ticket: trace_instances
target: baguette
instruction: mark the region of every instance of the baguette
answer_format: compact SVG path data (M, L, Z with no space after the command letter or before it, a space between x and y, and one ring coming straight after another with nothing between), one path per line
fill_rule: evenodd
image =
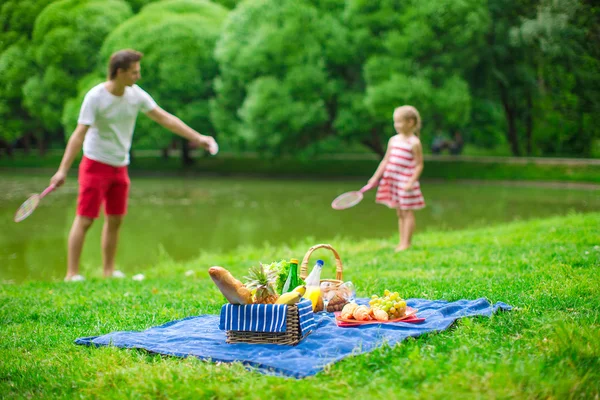
M228 270L218 266L212 266L208 271L212 279L221 292L231 304L252 304L252 297L250 291L238 280L234 278Z

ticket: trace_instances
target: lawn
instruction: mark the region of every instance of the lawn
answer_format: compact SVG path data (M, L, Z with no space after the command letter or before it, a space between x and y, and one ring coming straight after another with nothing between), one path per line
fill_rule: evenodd
M210 265L223 265L240 278L251 265L291 257L301 258L315 240L308 238L293 248L277 247L245 248L229 253L203 255L188 263L176 263L167 257L146 272L144 281L90 279L82 283L32 282L20 285L0 284L0 392L3 398L291 398L356 398L598 398L600 392L600 262L600 212L509 224L480 229L454 232L429 232L416 236L413 250L397 255L392 251L396 238L356 241L337 239L330 242L343 256L345 278L354 281L361 297L381 292L386 288L398 291L403 297L452 300L486 297L492 302L503 301L513 306L513 311L500 313L490 318L461 319L448 331L408 340L393 348L383 347L371 353L345 359L313 377L301 380L267 376L247 370L240 364L216 364L192 358L181 359L116 348L90 348L72 344L77 337L98 335L117 330L140 330L187 316L218 313L223 299L206 272ZM333 257L321 249L310 258L323 258L331 268ZM334 271L327 269L324 274L330 278Z

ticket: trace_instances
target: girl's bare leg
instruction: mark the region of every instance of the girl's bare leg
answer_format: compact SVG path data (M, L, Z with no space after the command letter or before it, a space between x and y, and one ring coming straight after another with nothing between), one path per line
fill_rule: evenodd
M402 228L400 244L397 248L397 251L402 251L408 249L411 245L411 241L416 225L414 213L412 210L399 210L402 214L403 223Z
M399 244L396 246L395 251L400 251L400 250L402 243L403 232L404 228L403 211L399 209L397 209L398 224L399 238Z

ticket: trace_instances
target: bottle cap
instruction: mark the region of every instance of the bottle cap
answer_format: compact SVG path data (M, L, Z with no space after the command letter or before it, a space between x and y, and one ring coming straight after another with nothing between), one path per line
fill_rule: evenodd
M290 258L290 263L294 264L298 264L299 263L297 259L293 258L291 260Z
M324 264L323 260L317 260L316 264L320 265L321 266L325 265Z

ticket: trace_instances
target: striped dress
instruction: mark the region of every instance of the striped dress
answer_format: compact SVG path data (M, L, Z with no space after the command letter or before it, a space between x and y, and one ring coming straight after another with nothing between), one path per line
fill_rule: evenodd
M397 208L403 210L413 210L425 208L425 202L420 189L420 185L418 181L414 183L410 191L403 190L403 186L407 183L414 174L415 166L415 161L412 149L413 141L407 142L398 138L392 140L389 158L377 191L376 198L376 203L382 204L392 208Z

